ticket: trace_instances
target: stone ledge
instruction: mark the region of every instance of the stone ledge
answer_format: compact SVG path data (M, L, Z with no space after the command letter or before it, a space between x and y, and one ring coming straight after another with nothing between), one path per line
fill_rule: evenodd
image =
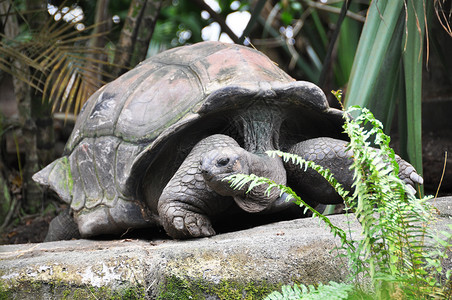
M324 225L315 219L298 219L260 226L250 229L218 235L213 237L183 241L167 240L112 240L108 241L82 240L63 241L37 244L12 245L0 246L0 293L14 294L17 298L30 297L48 299L73 298L77 295L81 298L110 298L114 296L135 295L135 298L166 299L178 292L191 293L189 288L195 287L210 299L218 299L218 293L235 293L239 295L248 294L252 299L261 297L263 291L269 291L283 283L297 282L307 284L343 280L346 275L341 259L336 259L331 251L338 242ZM441 214L437 229L444 230L450 222L452 211L452 197L444 197L433 202ZM347 220L345 215L329 216L332 223L342 228L346 228ZM353 222L350 227L356 231L360 230L357 223Z

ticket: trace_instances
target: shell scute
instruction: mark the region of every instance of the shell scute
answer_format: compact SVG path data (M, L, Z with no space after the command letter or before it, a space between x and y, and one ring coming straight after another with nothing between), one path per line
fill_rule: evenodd
M112 207L116 204L117 194L115 184L115 171L112 167L112 162L114 162L116 154L116 149L119 143L118 139L113 140L109 137L102 137L96 138L93 142L93 151L97 177L100 186L103 191L103 197L102 204Z
M93 139L84 139L78 146L74 151L76 157L78 168L80 172L80 177L85 195L86 195L85 206L89 209L97 206L102 202L103 194L103 189L100 187L98 177L96 173L95 167L96 163L94 159L93 146Z
M73 188L72 176L71 172L70 163L67 157L62 157L49 165L45 168L39 173L33 176L34 180L44 185L48 185L49 181L54 184L53 189L61 199L65 202L69 204L71 203L72 192Z
M106 136L114 136L118 120L127 101L140 84L145 81L157 70L163 66L160 64L144 64L128 72L114 81L104 86L91 96L84 106L79 116L72 133L65 148L67 153L71 152L83 138Z
M136 145L121 141L115 152L115 159L112 167L115 168L115 179L116 189L122 197L126 199L133 200L135 190L130 190L127 188L128 186L126 183L130 176L133 165L133 161L136 156L140 153L143 148Z
M75 211L79 211L84 208L86 196L84 191L77 161L77 158L74 151L69 157L69 163L71 167L71 171L73 183L72 196L70 200L71 208L75 210Z
M134 202L119 198L116 205L113 207L108 209L108 213L112 222L114 222L115 227L120 228L123 230L131 227L135 228L139 228L144 226L148 226L154 222L155 222L155 219L149 219L147 215L142 213L141 207Z
M114 118L112 118L112 114L114 117L114 112L118 110L118 103L116 100L117 95L108 91L104 91L98 98L98 100L95 104L87 120L88 124L84 125L90 126L96 129L97 134L101 135L104 134L108 134L111 129L115 125Z
M278 81L287 83L294 80L280 69L271 61L265 56L259 52L246 48L236 46L223 49L213 53L210 55L194 61L190 64L190 68L194 70L198 75L207 94L226 86L230 85L245 86L251 86L255 87L259 81L266 81L271 82Z
M84 130L85 126L84 120L88 119L89 114L90 115L93 108L96 104L98 102L93 99L98 99L102 94L106 87L107 86L103 86L92 95L84 105L81 110L77 117L77 121L74 126L73 130L66 144L64 152L68 156L76 146L79 141L84 138L85 134Z
M188 47L180 47L171 49L164 52L163 55L158 55L155 57L144 61L140 64L146 64L152 61L153 63L158 62L163 64L172 65L176 65L187 66L196 61L208 57L214 53L222 50L231 48L231 45L215 42L205 42L191 45Z
M135 142L148 142L154 140L163 130L179 120L183 116L195 105L204 98L195 74L188 69L182 66L165 66L155 71L152 75L140 84L131 94L126 102L118 119L115 135L126 141Z

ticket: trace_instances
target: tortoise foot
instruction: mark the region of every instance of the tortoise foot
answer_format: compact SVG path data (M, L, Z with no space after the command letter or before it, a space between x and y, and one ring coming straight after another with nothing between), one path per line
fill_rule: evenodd
M69 240L74 238L76 239L80 238L80 234L77 225L72 216L70 210L64 210L50 222L49 229L44 241L44 242L48 242L62 240Z
M162 220L163 225L166 232L173 238L180 239L196 237L206 237L215 235L215 232L208 217L200 213L194 212L185 208L169 205L166 210L162 208L165 212L163 213Z

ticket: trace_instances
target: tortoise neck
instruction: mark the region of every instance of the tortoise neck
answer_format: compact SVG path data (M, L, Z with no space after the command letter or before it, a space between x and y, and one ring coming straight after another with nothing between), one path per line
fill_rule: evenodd
M278 148L279 132L282 120L282 113L275 108L271 108L263 106L255 106L242 111L238 114L238 125L242 132L244 143L244 148L251 153L261 154L268 150L274 150Z

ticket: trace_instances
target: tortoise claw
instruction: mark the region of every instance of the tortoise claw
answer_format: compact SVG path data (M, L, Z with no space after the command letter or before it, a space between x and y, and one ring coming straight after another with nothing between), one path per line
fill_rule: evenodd
M177 216L173 218L172 223L165 226L165 229L170 236L174 238L179 239L195 237L206 237L211 236L216 234L212 227L207 217L200 214L193 213L189 213L185 212L187 214L184 216Z
M409 194L415 195L417 191L416 190L414 187L409 184L406 184L405 187L406 192L411 193Z
M190 214L192 215L188 215L185 219L185 227L186 229L192 237L205 237L215 235L215 232L212 227L209 220L205 216L197 214Z
M414 194L416 194L415 186L418 184L422 185L424 181L422 177L418 174L413 166L398 156L396 156L396 160L398 161L399 167L399 176L406 184L409 190Z
M421 184L422 185L424 181L422 177L414 171L410 175L410 179L415 183Z

